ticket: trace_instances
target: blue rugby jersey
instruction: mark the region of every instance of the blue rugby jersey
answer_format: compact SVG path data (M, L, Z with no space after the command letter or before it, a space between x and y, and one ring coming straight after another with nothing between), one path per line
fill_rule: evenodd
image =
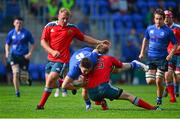
M177 44L177 41L174 35L172 30L165 25L164 25L158 29L155 25L153 25L149 26L146 30L145 34L145 38L149 40L148 55L149 58L153 58L157 59L166 58L167 54L168 56L167 48L170 41L174 44Z
M9 32L6 38L6 44L11 45L11 47L10 52L16 55L21 56L22 56L28 53L29 51L28 45L29 43L34 44L34 40L31 33L27 30L24 28L23 28L19 31L21 32L17 32L15 31L17 30L13 29L10 31Z
M84 48L83 48L75 52L70 59L69 70L67 75L74 80L78 78L81 74L80 68L79 67L81 59L85 57L89 58L92 62L94 66L97 62L98 58L100 54L96 53L97 52L92 52L93 50L92 48L86 47Z

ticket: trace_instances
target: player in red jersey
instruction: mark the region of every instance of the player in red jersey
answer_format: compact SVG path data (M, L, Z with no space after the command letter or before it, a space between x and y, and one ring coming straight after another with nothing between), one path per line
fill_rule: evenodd
M43 30L41 38L41 44L44 49L48 52L48 62L46 66L46 83L44 91L42 95L42 97L36 109L44 109L44 106L54 87L60 86L60 81L56 81L59 77L59 75L62 75L66 66L69 61L70 57L70 45L74 37L75 38L76 38L87 43L93 45L97 45L98 43L102 43L109 44L110 46L110 42L106 40L102 41L95 39L82 33L75 25L68 23L71 13L68 9L64 8L62 8L59 10L58 19L59 20L48 23Z
M117 69L118 68L116 72L118 72L121 70L123 70L131 68L139 68L136 63L137 63L137 61L129 63L123 63L111 56L101 56L93 71L89 73L88 78L87 76L88 82L87 84L88 94L91 100L101 102L102 106L101 104L103 110L107 110L108 109L106 105L107 105L105 100L103 99L106 98L107 98L111 100L117 99L115 100L128 100L133 104L139 107L141 107L150 110L154 110L161 109L157 106L154 106L131 94L126 92L121 89L117 88L113 86L109 83L110 77L110 73L112 72L112 68L114 65Z
M167 92L169 93L170 97L170 102L176 102L176 100L175 96L178 97L179 95L179 88L178 79L180 79L180 45L178 45L178 47L176 51L175 52L174 57L173 55L172 60L169 61L168 66L168 70L165 74L166 85L166 89L165 89L164 94L165 98L167 96ZM179 44L180 44L180 25L174 23L173 20L173 14L170 10L166 10L164 11L165 15L165 21L164 21L166 25L172 29L174 33ZM170 44L168 46L168 51L169 53L172 48L173 48L173 45L170 41Z

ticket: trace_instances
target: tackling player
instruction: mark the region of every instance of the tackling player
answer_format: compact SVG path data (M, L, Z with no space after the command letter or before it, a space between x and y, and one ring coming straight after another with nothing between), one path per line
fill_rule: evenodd
M112 67L116 66L116 72L120 72L122 70L126 70L131 68L134 69L141 67L146 70L147 66L137 61L134 61L130 63L123 63L111 56L101 56L99 59L97 64L92 72L90 72L87 78L88 78L88 85L87 83L88 94L91 100L101 102L101 105L103 110L108 110L106 102L103 98L107 98L111 100L128 100L133 104L139 107L141 107L150 110L154 110L161 109L157 106L154 106L131 94L126 92L119 88L113 86L109 83L111 71L112 71Z

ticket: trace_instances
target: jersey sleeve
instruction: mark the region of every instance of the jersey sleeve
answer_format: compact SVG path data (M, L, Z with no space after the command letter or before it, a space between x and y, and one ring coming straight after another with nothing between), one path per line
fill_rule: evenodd
M9 32L6 38L6 44L10 45L12 41L11 36L12 36L12 32Z
M172 44L177 44L178 43L176 38L172 30L170 30L170 32L168 33L170 33L169 37L171 37L169 39L171 40Z
M84 39L84 33L83 33L77 28L75 28L75 37L79 40L83 41Z
M144 37L149 40L150 39L148 29L148 27L145 32Z
M50 31L49 32L50 28L47 26L48 27L44 27L41 37L41 40L44 39L47 41L49 40L50 33L49 35Z
M33 44L35 43L34 39L31 33L32 32L28 32L28 38L30 43Z
M111 61L113 66L115 66L119 68L122 68L122 64L123 66L122 62L117 59L113 57L111 57Z
M179 44L180 44L180 28L177 28L173 29L174 34Z

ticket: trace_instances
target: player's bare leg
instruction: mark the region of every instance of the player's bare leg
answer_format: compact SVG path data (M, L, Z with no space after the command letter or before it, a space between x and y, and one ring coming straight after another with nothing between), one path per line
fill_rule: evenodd
M17 64L13 65L12 66L13 78L13 82L15 90L16 96L19 97L20 97L19 84L20 86L19 81L19 65Z
M133 104L139 107L141 107L148 110L156 110L160 109L159 106L154 106L137 97L132 95L133 94L128 93L123 91L120 97L119 98L119 99L124 100L128 100Z
M48 98L51 94L53 89L56 84L56 79L58 79L59 75L57 72L50 72L50 74L48 75L46 75L46 83L43 94L42 93L42 97L36 109L44 109L44 106Z

